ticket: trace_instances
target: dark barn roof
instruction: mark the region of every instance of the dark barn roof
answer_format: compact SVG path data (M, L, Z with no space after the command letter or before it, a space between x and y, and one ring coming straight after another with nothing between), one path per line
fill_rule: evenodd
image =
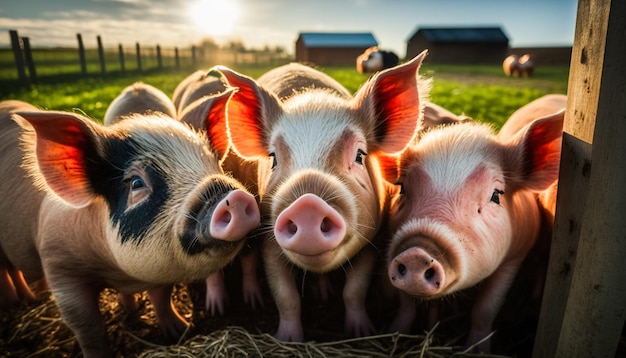
M508 38L504 33L500 27L453 27L448 28L438 27L436 28L420 28L410 37L413 38L419 34L432 43L458 42L475 43L483 42L496 43L508 43Z
M307 48L313 48L345 47L361 47L366 48L378 45L377 41L371 33L322 33L304 32L299 35L299 37Z

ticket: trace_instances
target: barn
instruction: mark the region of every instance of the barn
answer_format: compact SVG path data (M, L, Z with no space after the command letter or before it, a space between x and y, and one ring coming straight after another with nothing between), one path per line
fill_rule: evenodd
M295 57L297 62L311 63L320 66L354 66L357 57L369 47L378 45L374 36L370 33L330 33L308 32L301 32L298 37L295 44Z
M418 29L407 41L407 58L412 58L425 49L429 50L427 61L431 63L447 63L464 64L487 63L500 64L507 55L509 44L509 39L500 27L428 27Z

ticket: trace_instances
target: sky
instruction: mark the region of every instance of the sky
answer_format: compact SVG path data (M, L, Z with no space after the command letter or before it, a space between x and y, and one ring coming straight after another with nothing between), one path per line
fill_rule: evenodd
M66 46L77 47L76 33L81 33L86 47L96 47L96 36L100 35L105 47L132 46L138 42L143 46L188 47L208 37L220 44L236 41L242 42L247 48L282 47L289 53L294 53L295 41L300 32L372 32L382 49L394 51L402 58L406 53L406 41L419 27L500 26L509 38L510 47L553 46L569 46L573 45L577 6L577 0L313 0L309 1L291 0L0 0L0 33L0 47L10 46L9 30L18 30L19 36L28 37L32 47Z

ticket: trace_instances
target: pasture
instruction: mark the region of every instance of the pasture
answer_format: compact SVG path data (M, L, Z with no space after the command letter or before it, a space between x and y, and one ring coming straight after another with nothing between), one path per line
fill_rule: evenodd
M431 65L426 62L419 72L425 77L434 79L430 97L432 101L458 114L462 113L481 121L492 123L498 128L509 115L516 109L536 98L548 93L567 93L568 67L561 66L538 67L533 78L511 78L505 77L500 66L480 65ZM0 99L19 99L43 108L58 110L80 111L97 120L102 119L108 105L123 88L136 81L141 81L159 88L170 96L179 82L193 70L164 70L156 72L135 73L129 72L125 75L94 76L86 78L72 77L32 85L28 88L12 87L5 84L0 87ZM367 80L367 75L360 74L352 67L319 68L336 79L353 93ZM234 69L256 79L270 67L250 66L234 67Z

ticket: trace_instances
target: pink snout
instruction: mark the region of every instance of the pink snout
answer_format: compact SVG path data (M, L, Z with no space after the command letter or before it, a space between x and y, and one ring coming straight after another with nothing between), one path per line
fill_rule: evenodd
M346 224L343 218L338 212L319 197L313 194L304 194L285 209L278 216L274 228L274 232L277 242L283 248L307 256L319 255L336 248L342 241L346 233Z
M244 238L247 234L258 226L260 222L260 212L255 198L251 195L241 190L232 191L216 205L210 223L210 235L216 239L228 241L238 241Z
M388 275L393 285L397 288L411 295L426 298L437 295L443 290L445 283L445 273L442 265L427 252L423 249L418 247L412 247L397 255L390 263L388 269Z

